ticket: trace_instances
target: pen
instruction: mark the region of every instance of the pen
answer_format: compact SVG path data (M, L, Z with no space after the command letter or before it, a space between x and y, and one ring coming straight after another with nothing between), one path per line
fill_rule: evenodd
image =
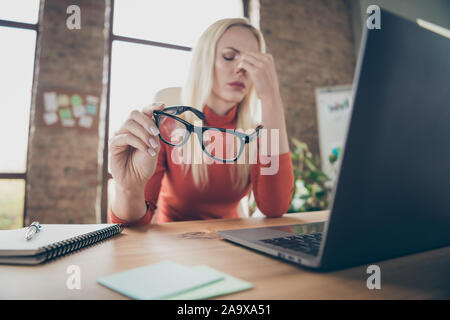
M27 228L25 238L27 239L25 240L30 240L34 235L42 229L42 226L38 223L40 222L35 221L33 222L32 222L30 226Z

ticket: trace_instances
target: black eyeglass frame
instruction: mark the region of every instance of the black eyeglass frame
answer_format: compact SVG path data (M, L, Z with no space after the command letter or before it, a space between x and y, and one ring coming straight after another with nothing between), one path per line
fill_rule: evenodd
M243 152L245 145L258 137L260 131L263 127L262 125L258 125L253 133L247 134L233 130L222 128L203 126L201 127L195 126L181 118L176 116L187 111L193 112L196 116L202 120L206 119L204 113L194 108L187 106L172 106L164 108L163 110L154 110L153 113L156 125L159 129L160 122L159 117L162 115L169 117L182 123L186 126L188 132L189 132L181 143L176 144L166 141L159 132L159 138L165 143L171 146L180 147L184 145L188 140L192 132L196 133L203 151L210 157L216 160L224 163L229 162L236 162ZM239 138L241 142L239 151L237 155L234 159L221 159L214 156L208 152L203 142L203 133L208 130L214 130L227 133L232 134ZM169 112L174 112L175 114L167 113Z

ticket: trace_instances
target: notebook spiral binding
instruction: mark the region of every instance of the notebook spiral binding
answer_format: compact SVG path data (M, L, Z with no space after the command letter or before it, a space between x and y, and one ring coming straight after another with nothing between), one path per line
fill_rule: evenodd
M123 225L117 224L98 231L88 233L84 235L71 238L67 240L57 242L53 244L43 247L45 251L45 258L43 262L46 262L88 246L98 242L102 241L115 235L120 233L123 229Z

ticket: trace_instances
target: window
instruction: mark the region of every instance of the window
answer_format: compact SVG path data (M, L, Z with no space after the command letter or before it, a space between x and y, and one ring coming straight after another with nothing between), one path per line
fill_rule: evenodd
M38 19L40 0L2 0L0 3L0 20L5 20L18 22L30 24L37 24Z
M190 47L194 45L196 40L207 27L214 22L222 18L237 17L243 17L243 7L242 0L168 0L162 1L120 0L115 0L113 33L117 35L185 46Z
M114 0L112 4L112 18L111 51L109 89L109 116L106 126L108 140L118 130L133 109L139 109L151 103L155 94L161 89L174 86L179 87L183 86L186 79L191 56L191 49L202 32L217 19L243 16L243 0L170 0L152 1L130 0ZM102 215L102 220L106 221L107 206L111 204L113 194L111 176L105 167ZM108 162L107 151L108 145L105 138L104 164Z
M133 109L139 109L152 102L153 97L158 90L167 87L184 85L184 80L187 76L187 66L189 65L191 53L188 51L177 50L155 46L145 45L121 41L114 41L112 49L111 83L110 102L110 137L118 130Z
M0 179L0 229L9 229L18 228L23 226L23 215L24 211L25 191L25 179Z
M37 34L37 26L39 7L39 0L12 0L0 2L0 41L1 45L0 56L0 95L1 99L0 118L0 150L2 150L0 158L0 229L8 229L22 227L23 223L25 195L27 145L28 140L29 120Z

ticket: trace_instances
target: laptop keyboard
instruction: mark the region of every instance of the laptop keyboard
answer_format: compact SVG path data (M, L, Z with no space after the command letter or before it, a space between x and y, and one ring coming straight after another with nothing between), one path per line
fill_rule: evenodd
M320 247L320 243L322 239L322 232L317 232L319 233L304 234L292 236L276 238L267 239L261 240L262 242L287 249L304 253L316 256L318 253Z

